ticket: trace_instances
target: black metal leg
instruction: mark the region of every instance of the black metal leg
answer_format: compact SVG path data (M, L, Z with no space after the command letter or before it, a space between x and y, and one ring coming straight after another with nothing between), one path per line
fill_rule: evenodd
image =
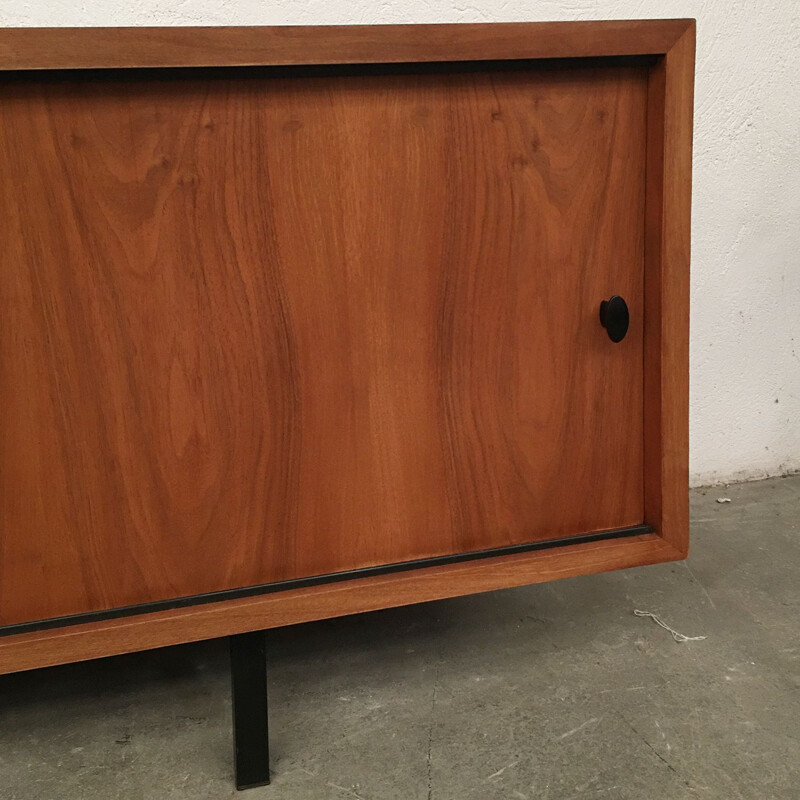
M240 790L270 784L269 763L266 640L265 630L230 636L230 650L232 685L232 700L236 787Z

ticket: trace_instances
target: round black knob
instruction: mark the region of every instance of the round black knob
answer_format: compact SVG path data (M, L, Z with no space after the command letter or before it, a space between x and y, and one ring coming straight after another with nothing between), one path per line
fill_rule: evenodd
M602 301L600 305L600 322L606 330L611 341L617 343L621 341L626 336L629 326L630 319L629 312L626 302L622 297L614 295L607 300Z

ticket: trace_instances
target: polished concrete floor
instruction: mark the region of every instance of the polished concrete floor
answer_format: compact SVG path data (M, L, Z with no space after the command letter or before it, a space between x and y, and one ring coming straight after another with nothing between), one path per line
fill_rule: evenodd
M693 548L689 561L589 577L301 626L270 634L272 785L237 795L232 786L229 683L225 642L218 641L0 678L0 799L5 800L160 800L164 798L276 800L563 800L577 798L767 800L800 798L800 476L692 492ZM649 619L634 616L633 609L656 612L680 632L708 638L680 644Z

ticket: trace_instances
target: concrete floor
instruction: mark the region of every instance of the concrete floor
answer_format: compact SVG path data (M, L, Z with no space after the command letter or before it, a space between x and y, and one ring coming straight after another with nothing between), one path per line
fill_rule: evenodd
M232 786L229 683L226 644L216 641L0 678L0 799L5 800L160 800L164 798L275 800L557 800L595 798L643 800L800 798L800 476L693 492L693 549L690 561L577 579L294 627L271 634L272 786L237 795ZM707 635L707 640L677 644L665 630L632 614L634 608L657 612L682 633ZM728 505L715 503L722 494L733 499Z

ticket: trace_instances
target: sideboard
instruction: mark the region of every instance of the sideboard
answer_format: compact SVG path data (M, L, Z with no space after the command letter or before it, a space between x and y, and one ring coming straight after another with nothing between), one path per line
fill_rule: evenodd
M0 674L221 636L231 636L238 786L268 782L264 630L293 623L682 558L688 547L688 323L694 20L276 28L5 29L0 32L0 222L3 246L0 299Z

